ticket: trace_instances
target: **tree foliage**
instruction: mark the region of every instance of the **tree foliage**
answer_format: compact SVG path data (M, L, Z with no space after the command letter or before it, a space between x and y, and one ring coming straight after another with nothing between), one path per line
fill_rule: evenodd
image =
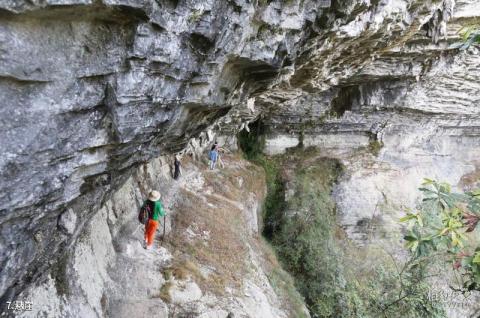
M380 251L375 252L375 257L342 239L343 231L337 224L335 203L331 195L335 181L342 171L341 165L335 159L319 158L317 153L311 149L295 149L283 156L267 157L260 152L263 148L260 123L252 123L250 133L244 131L238 135L239 145L246 158L265 168L268 191L264 206L264 235L273 245L283 266L295 279L295 287L303 296L312 318L371 318L375 317L444 318L445 313L441 305L428 297L430 286L427 281L425 266L412 266L397 263L395 258ZM290 179L284 179L287 172L283 167L297 167L291 172Z
M428 179L426 178L419 189L423 194L423 200L417 211L408 213L399 221L408 223L408 231L404 238L406 242L406 246L412 254L412 266L427 262L433 257L445 257L459 274L462 291L480 290L480 247L476 241L475 237L480 219L480 189L464 193L453 193L450 184Z
M476 25L472 25L462 28L459 32L459 33L462 39L462 42L454 45L454 48L459 48L460 50L464 50L469 48L471 46L480 44L480 26Z
M277 178L269 178L270 182L274 181L268 191L275 190L281 194L270 196L283 202L274 209L267 198L265 209L269 210L265 217L266 228L270 228L269 237L275 247L284 268L293 275L297 289L304 297L312 318L364 318L383 317L436 318L445 317L442 306L428 298L430 287L426 280L427 272L425 266L403 266L392 258L394 265L379 252L368 269L361 264L367 260L357 247L352 246L338 237L342 231L337 225L335 203L331 195L334 183L343 168L337 161L324 158L297 165L294 176L289 185L292 196L285 203L285 187L276 186L280 171L276 170ZM309 156L303 153L300 157Z

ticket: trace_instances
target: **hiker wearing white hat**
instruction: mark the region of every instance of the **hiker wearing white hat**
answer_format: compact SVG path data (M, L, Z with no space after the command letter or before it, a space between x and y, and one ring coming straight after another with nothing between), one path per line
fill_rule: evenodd
M152 248L155 233L158 227L159 221L159 217L165 217L165 212L162 205L160 201L161 196L159 192L155 190L149 192L148 198L143 205L141 210L147 210L148 219L145 223L145 248L148 249Z
M160 193L158 191L154 190L149 193L148 200L153 201L151 202L155 202L159 200L160 198Z

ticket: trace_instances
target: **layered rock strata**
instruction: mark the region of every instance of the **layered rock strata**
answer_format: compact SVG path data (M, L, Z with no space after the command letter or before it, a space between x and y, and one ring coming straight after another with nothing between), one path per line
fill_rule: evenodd
M4 303L41 278L76 240L94 216L126 181L140 164L158 156L184 150L196 154L209 145L218 131L229 139L250 122L260 118L266 127L266 153L274 154L299 145L317 147L349 164L345 178L335 190L341 222L351 238L362 244L368 241L364 224L377 219L379 206L388 205L392 213L382 213L378 234L393 227L401 205L415 205L414 189L423 176L436 177L462 186L472 186L478 166L478 49L473 47L464 52L450 47L459 40L458 31L480 16L480 9L475 0L438 0L272 1L192 1L111 0L35 1L12 0L0 3L0 83L2 134L0 166L0 301Z

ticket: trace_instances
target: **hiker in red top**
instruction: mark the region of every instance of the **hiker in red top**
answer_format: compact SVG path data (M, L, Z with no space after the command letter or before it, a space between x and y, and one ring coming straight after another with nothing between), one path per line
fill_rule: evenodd
M151 249L153 244L154 236L159 224L159 217L165 217L165 212L160 201L159 202L160 197L160 193L154 190L149 193L148 199L145 202L142 208L149 204L149 209L146 210L150 211L148 218L145 224L145 242L144 249Z

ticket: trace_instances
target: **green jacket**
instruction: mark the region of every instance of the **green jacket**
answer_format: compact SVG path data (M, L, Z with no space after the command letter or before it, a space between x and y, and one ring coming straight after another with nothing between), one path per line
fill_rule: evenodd
M165 216L165 212L163 208L162 203L159 201L151 202L153 201L147 200L144 203L144 205L148 203L152 204L152 203L154 204L154 208L153 215L151 219L157 221L158 221L159 217L161 217Z

